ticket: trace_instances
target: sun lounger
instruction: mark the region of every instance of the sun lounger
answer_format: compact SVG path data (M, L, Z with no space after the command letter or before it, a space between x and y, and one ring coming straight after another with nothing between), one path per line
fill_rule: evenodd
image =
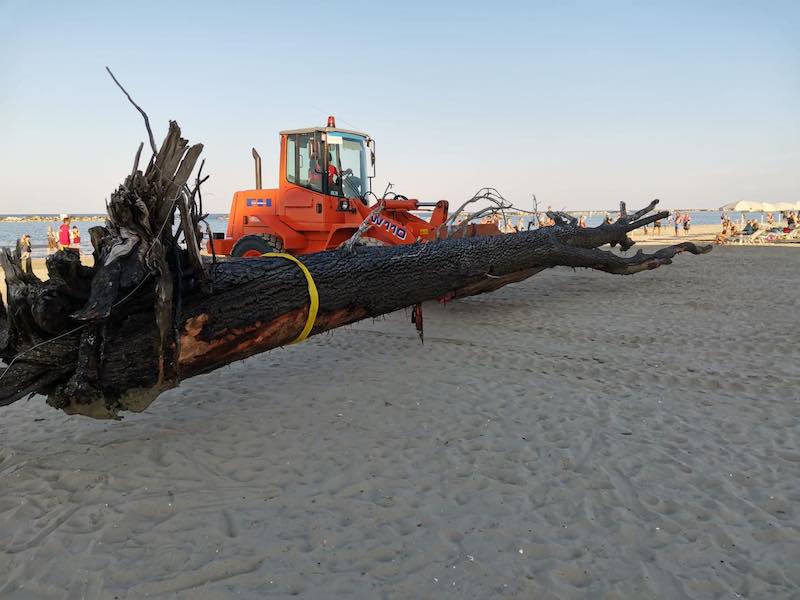
M779 235L774 241L781 242L800 242L800 227L797 227L787 233Z
M761 244L765 243L765 234L767 233L766 229L760 229L756 231L748 238L747 243L761 243Z
M731 237L729 240L729 243L749 244L758 243L765 243L764 235L767 231L764 229L760 229L750 234L745 234L741 233Z

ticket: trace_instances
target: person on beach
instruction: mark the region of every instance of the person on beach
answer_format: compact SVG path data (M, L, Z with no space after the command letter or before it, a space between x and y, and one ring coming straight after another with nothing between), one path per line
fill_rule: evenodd
M689 235L690 226L691 220L691 218L688 212L684 214L682 220L684 233L685 235Z
M653 230L654 236L657 232L659 236L661 233L661 222L660 220L656 220L653 224Z
M540 227L549 227L555 225L555 220L550 217L547 213L552 212L552 207L548 206L546 212L545 210L544 216L539 218Z
M716 235L714 242L721 245L728 243L731 235L729 225L731 224L727 221L723 221L722 226L722 232Z
M64 250L69 249L71 243L70 224L70 220L68 216L63 216L62 223L59 227L58 238L58 250Z
M80 253L80 246L81 240L80 233L77 227L73 225L70 236L70 248L75 251Z
M581 228L586 228L587 226L586 219L584 215L581 215L578 220L578 227Z
M55 232L52 226L48 226L47 239L47 253L50 254L55 253L58 249L58 237Z
M31 253L32 249L30 235L24 233L17 242L16 248L20 261L23 272L32 273L32 262Z
M675 235L677 237L679 236L679 232L681 220L681 218L680 214L676 211L674 215L674 219L673 219Z

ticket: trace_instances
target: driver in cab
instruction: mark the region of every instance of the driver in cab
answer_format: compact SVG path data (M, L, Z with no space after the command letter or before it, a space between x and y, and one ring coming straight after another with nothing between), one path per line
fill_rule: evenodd
M333 163L333 159L330 151L327 155L328 161L327 171L329 188L331 190L337 189L341 194L342 177L354 174L351 168L346 169L340 173L336 166Z
M328 163L327 171L328 177L328 182L331 189L335 187L339 178L339 172L337 168L333 163L333 160L330 151L327 155Z
M329 190L332 192L337 191L341 194L341 178L339 170L333 163L333 159L330 151L327 155L327 173ZM317 188L321 183L322 175L321 162L312 156L309 172L309 179L313 188ZM341 176L352 175L352 169L345 169Z

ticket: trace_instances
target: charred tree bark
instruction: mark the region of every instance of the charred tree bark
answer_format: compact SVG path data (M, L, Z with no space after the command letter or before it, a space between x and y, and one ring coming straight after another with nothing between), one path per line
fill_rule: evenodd
M83 267L65 252L48 259L49 279L46 283L20 271L9 252L0 257L7 278L9 309L0 311L0 356L7 362L17 357L0 377L0 407L34 392L48 395L48 403L65 411L111 418L122 410L143 410L157 395L182 380L294 341L307 322L310 290L298 266L279 258L235 259L199 265L193 249L179 250L172 233L171 220L181 189L190 172L200 150L186 153L176 145L176 132L171 130L153 164L161 172L135 173L118 192L125 201L111 204L109 230L97 233L95 268ZM685 242L647 255L641 252L629 257L597 249L606 243L627 249L633 244L627 233L666 215L662 212L646 217L656 203L630 216L625 211L616 223L583 230L559 213L551 214L557 225L522 233L490 237L447 240L401 247L365 247L303 256L319 292L319 310L311 335L430 300L458 298L491 291L554 266L586 267L616 274L630 274L668 264L678 252L703 253L710 249ZM197 227L181 210L183 229ZM169 221L169 235L157 232L158 223Z

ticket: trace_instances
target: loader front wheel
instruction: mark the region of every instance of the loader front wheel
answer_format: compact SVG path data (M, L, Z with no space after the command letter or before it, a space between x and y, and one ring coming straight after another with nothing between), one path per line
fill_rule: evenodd
M283 241L278 237L271 234L262 234L260 235L246 235L239 239L232 248L231 256L238 257L258 257L265 253L274 252L283 252Z

